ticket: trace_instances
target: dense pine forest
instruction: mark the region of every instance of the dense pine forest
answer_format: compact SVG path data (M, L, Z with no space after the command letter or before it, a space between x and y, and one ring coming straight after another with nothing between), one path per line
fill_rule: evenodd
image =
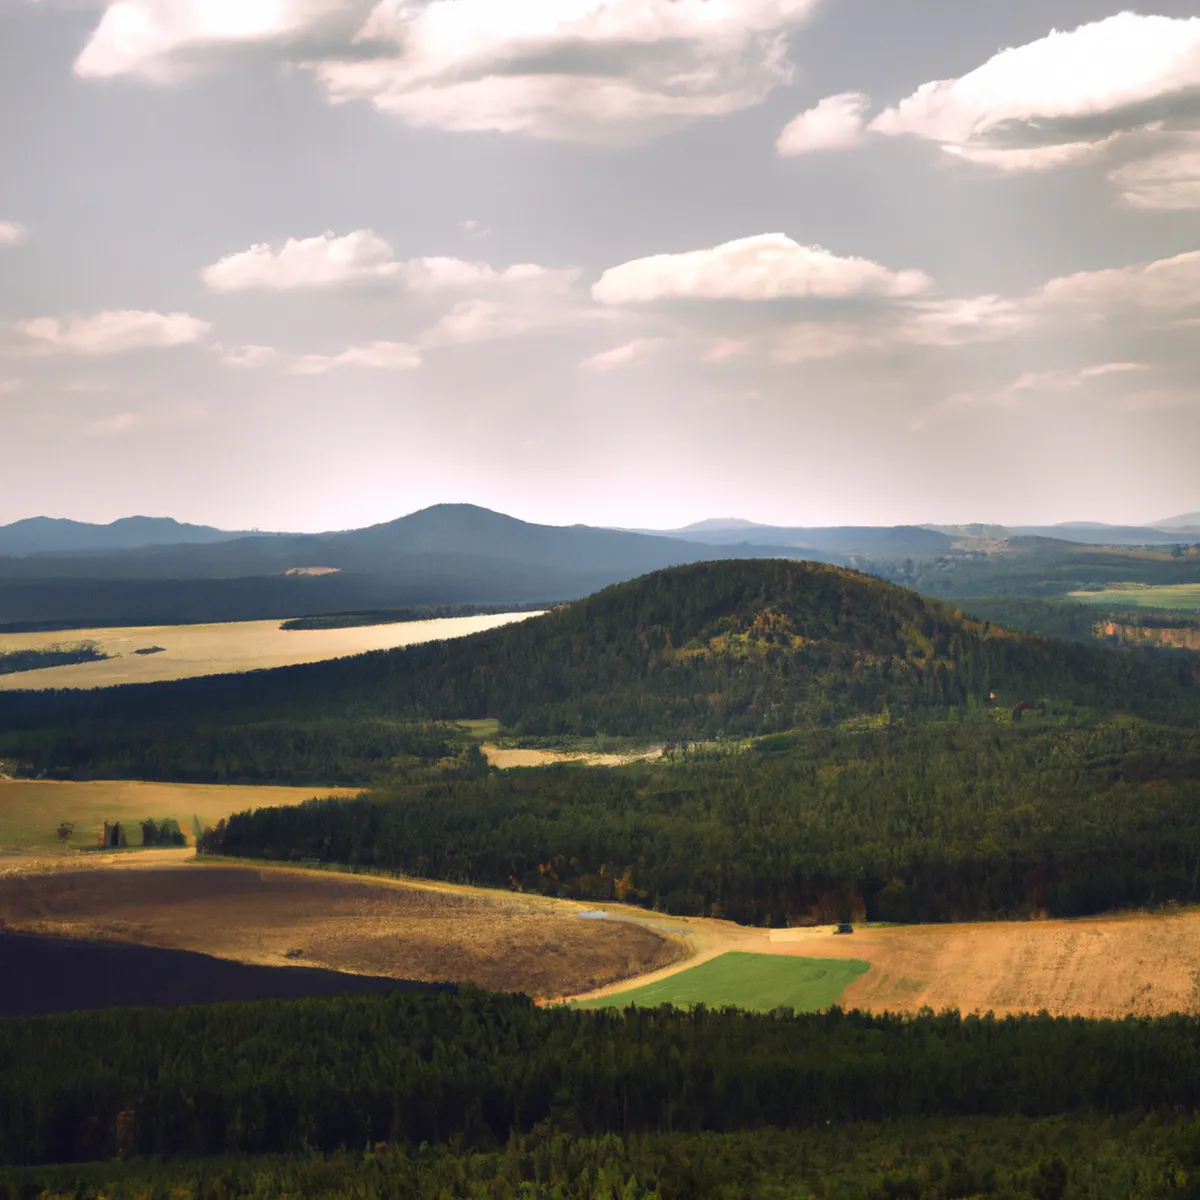
M1113 1022L1047 1018L876 1017L836 1011L812 1016L661 1009L594 1012L536 1008L524 998L468 994L416 994L84 1014L0 1022L0 1162L11 1166L123 1159L125 1166L3 1171L0 1182L13 1195L191 1195L166 1188L207 1176L202 1195L567 1196L664 1196L1189 1196L1200 1182L1200 1128L1177 1114L1200 1107L1200 1021L1189 1016ZM230 1161L224 1156L281 1155L292 1158ZM211 1168L170 1160L211 1158Z

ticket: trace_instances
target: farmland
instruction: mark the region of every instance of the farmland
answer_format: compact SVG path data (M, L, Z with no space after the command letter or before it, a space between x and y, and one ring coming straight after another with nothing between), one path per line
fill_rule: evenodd
M67 782L0 778L0 852L47 853L94 848L97 844L97 828L106 821L127 823L132 844L140 844L140 820L174 818L191 841L194 817L204 826L215 825L219 820L248 807L263 808L302 802L316 794L353 795L357 789L311 789L287 787L227 786L196 784L169 784L128 781ZM73 824L73 833L64 845L55 834L62 822Z
M580 906L509 894L390 880L349 877L314 871L198 864L154 867L133 871L94 870L0 877L0 918L13 930L90 939L108 939L167 949L190 950L258 965L306 965L359 974L435 982L468 982L499 991L521 991L544 998L600 987L664 967L686 953L682 939L634 922L580 920Z
M286 630L275 620L186 625L97 628L70 632L0 633L0 654L47 650L65 643L89 643L108 658L0 675L0 689L98 688L127 683L149 683L318 662L374 651L463 636L528 618L532 613L495 614L342 628Z
M578 1006L588 1008L671 1004L683 1008L701 1004L711 1007L736 1007L752 1011L770 1011L784 1006L802 1012L819 1011L836 1004L849 983L869 969L868 963L847 959L813 959L732 951L639 988L616 992L593 1000L580 1002Z
M1200 611L1200 583L1193 583L1159 586L1144 585L1136 583L1116 584L1103 590L1075 591L1069 593L1071 598L1093 604L1119 608L1150 608L1183 611Z

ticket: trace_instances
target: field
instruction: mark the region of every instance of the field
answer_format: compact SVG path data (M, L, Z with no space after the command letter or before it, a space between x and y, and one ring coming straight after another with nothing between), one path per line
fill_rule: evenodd
M130 842L140 844L138 821L174 817L191 842L194 817L205 827L246 808L263 808L298 803L317 795L355 795L356 789L330 789L154 783L123 781L68 782L0 779L0 852L46 853L97 846L97 829L106 821L127 823ZM75 828L66 847L59 843L55 833L61 822L71 822Z
M566 763L577 763L589 766L620 766L642 761L655 761L663 756L663 746L657 746L639 752L619 753L593 752L588 750L572 751L516 747L503 747L490 743L484 743L480 749L491 765L499 769L538 767Z
M784 1006L799 1012L821 1011L835 1005L849 984L870 968L868 963L850 959L814 959L742 952L730 952L645 986L578 1003L582 1008L638 1006L673 1005L686 1008L701 1003L714 1008L731 1006L756 1011L769 1011Z
M379 650L462 636L522 620L537 613L485 615L333 629L283 630L277 620L195 625L101 628L63 632L0 634L0 653L46 649L56 645L92 642L110 658L0 676L0 689L94 688L127 683L152 682L309 663Z
M1127 583L1096 591L1073 591L1068 594L1073 599L1118 608L1152 608L1200 612L1200 584L1193 583L1163 586L1155 586Z
M206 864L124 871L100 870L0 877L0 922L15 930L80 938L117 940L168 949L193 950L253 964L314 966L360 974L434 982L468 982L499 991L519 990L542 998L610 984L665 966L685 953L682 940L633 922L580 920L581 907L504 893L337 875L325 872Z

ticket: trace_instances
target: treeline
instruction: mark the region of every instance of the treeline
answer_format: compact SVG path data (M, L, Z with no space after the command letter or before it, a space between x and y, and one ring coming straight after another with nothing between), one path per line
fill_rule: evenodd
M1183 1200L1194 1196L1200 1180L1200 1145L1194 1120L1182 1116L1159 1118L966 1118L862 1124L817 1130L581 1137L545 1126L512 1137L503 1149L468 1149L383 1143L363 1151L164 1162L141 1161L0 1170L0 1200L140 1200L161 1196L176 1200L292 1200L343 1200L536 1200L716 1200L748 1197L801 1198L808 1200L960 1200L965 1196L1009 1200Z
M1189 1016L1112 1022L1062 1018L961 1018L954 1013L906 1018L840 1012L803 1016L663 1008L592 1012L538 1008L525 998L471 994L394 993L382 996L104 1012L0 1021L0 1162L11 1165L121 1158L359 1150L375 1143L452 1143L461 1150L490 1149L547 1123L573 1137L817 1129L860 1122L962 1117L1044 1117L1070 1113L1105 1119L1128 1114L1192 1112L1200 1106L1200 1020Z
M86 692L0 693L0 754L47 770L88 771L87 761L121 762L121 769L144 778L192 778L199 767L178 750L178 730L220 730L234 762L246 757L238 730L281 722L302 725L338 720L356 725L495 717L515 734L694 739L825 728L865 714L916 721L987 707L1045 702L1190 724L1200 720L1200 693L1191 663L1148 652L1122 651L1029 637L965 618L948 606L866 576L821 564L759 561L705 564L662 571L516 625L461 639L276 670ZM313 760L298 757L244 778L299 778ZM364 783L362 768L371 758L346 748L332 750ZM341 766L303 780L324 783L350 778ZM73 757L52 762L56 746Z
M38 649L26 649L0 652L0 675L13 674L45 668L108 659L109 655L103 652L93 643L83 643L76 645L59 645Z
M610 769L564 767L477 773L477 777L399 784L355 801L323 801L236 815L205 840L210 852L279 860L342 863L458 882L497 885L589 900L621 900L683 914L722 916L742 922L778 925L849 918L912 922L1091 913L1124 907L1200 900L1200 737L1195 731L1125 720L1078 725L1027 712L1022 718L787 734L763 738L746 751L696 748L665 762Z
M1043 636L1093 643L1099 639L1097 630L1107 623L1151 629L1200 629L1200 615L1145 609L1126 610L1069 600L1037 599L1015 596L964 598L959 603L971 616L1010 628Z
M464 746L451 730L430 724L408 724L379 718L356 720L341 718L241 721L236 713L223 722L213 714L192 724L176 713L166 719L126 720L104 717L99 710L92 717L25 728L0 728L0 758L15 762L14 775L58 779L147 779L176 782L334 786L363 786L385 776L441 765L450 767L464 754ZM20 693L24 699L34 699L35 693Z

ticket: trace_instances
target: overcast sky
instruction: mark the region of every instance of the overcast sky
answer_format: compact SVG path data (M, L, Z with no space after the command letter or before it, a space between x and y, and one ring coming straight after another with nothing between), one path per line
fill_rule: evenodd
M792 524L1159 519L1200 507L1200 6L1168 0L1137 12L1090 0L385 0L0 0L0 523L40 513L102 521L137 512L240 528L330 529L382 521L438 501L469 501L539 521L669 527L716 515Z

